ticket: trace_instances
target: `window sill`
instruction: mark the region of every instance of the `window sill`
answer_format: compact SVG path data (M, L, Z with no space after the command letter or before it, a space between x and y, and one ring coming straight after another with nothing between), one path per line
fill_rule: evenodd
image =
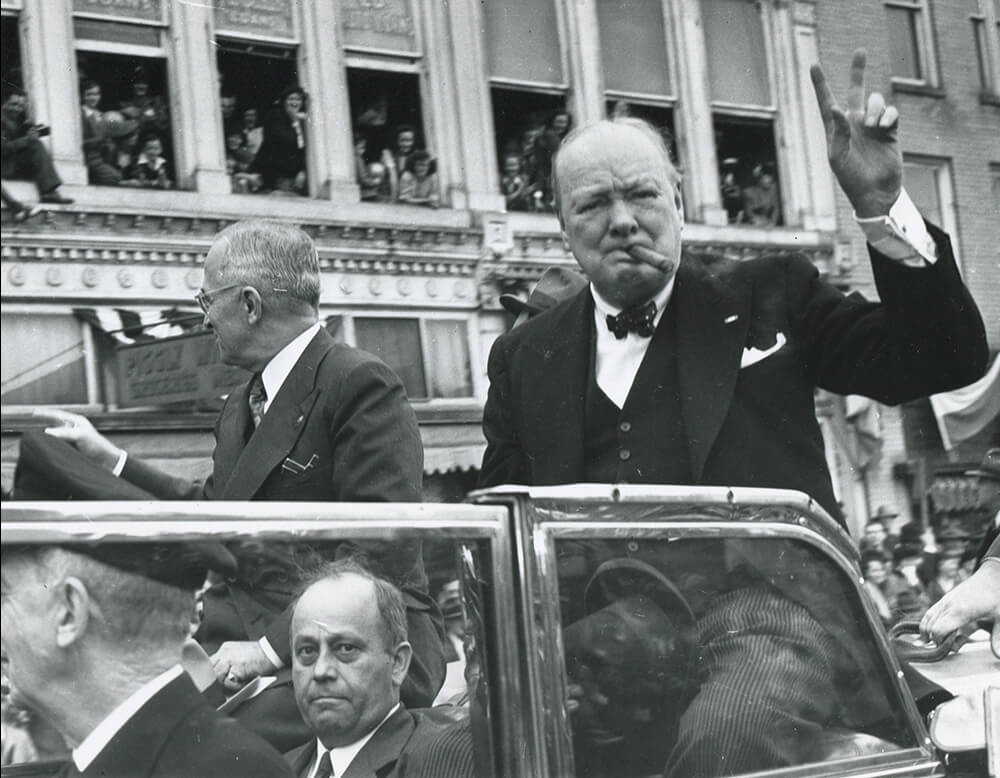
M946 93L943 88L930 85L926 83L904 81L893 79L891 84L893 93L898 93L919 95L936 98L942 98L946 97Z

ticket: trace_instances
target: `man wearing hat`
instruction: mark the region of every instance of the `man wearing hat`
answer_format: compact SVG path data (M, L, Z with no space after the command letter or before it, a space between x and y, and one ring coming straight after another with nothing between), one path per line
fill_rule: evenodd
M511 293L500 294L499 300L502 306L516 317L511 328L515 328L532 318L580 292L587 286L586 278L572 269L561 267L550 267L545 270L539 280L526 299Z
M88 179L91 184L105 186L116 186L121 183L122 175L110 158L116 153L116 140L135 132L139 123L121 116L121 121L109 121L108 117L99 108L102 97L101 85L91 79L86 79L81 83L83 150L88 172Z
M983 539L977 559L977 568L971 577L956 586L930 608L921 620L920 629L923 636L939 643L953 632L979 619L993 619L991 646L995 655L1000 657L1000 448L991 448L986 453L980 466L966 473L978 478L978 503L990 513L990 523Z
M7 674L16 693L30 708L52 724L72 747L72 758L59 775L110 778L204 776L280 777L292 775L279 754L264 741L208 705L180 664L194 615L195 591L202 585L209 567L232 571L236 563L219 544L155 543L108 543L55 546L6 545L2 552L2 642Z
M142 66L137 66L134 70L132 76L132 96L121 101L120 110L123 115L138 122L141 134L151 130L169 142L169 116L167 106L162 97L150 94L149 90L150 82L146 69Z

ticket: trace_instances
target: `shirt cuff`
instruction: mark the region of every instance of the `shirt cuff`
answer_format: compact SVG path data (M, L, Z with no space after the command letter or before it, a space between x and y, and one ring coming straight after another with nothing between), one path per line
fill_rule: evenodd
M127 461L128 456L126 450L120 450L117 461L112 469L113 476L120 477Z
M937 247L915 205L905 190L901 189L899 197L892 206L888 215L870 218L855 218L870 245L888 258L911 267L921 267L937 262Z
M266 637L261 637L258 642L258 644L265 656L271 663L276 670L281 669L284 665L284 663L275 651Z

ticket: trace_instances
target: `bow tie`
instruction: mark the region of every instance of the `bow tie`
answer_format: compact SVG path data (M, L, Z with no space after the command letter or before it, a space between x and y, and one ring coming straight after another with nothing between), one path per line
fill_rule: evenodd
M608 315L605 320L609 329L619 341L625 338L630 331L635 333L641 337L650 337L654 331L654 321L657 310L656 305L652 300L645 304L632 307L615 316Z

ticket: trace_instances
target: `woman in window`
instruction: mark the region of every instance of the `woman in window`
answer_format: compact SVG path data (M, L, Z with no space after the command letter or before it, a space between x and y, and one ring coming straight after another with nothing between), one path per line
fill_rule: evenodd
M285 88L276 107L266 119L263 128L263 140L254 161L254 171L259 173L265 189L305 195L307 191L306 168L306 92L296 85Z
M409 155L405 170L400 178L399 191L399 202L420 205L437 208L439 204L438 185L437 175L432 169L432 160L429 153L424 150L418 150Z

